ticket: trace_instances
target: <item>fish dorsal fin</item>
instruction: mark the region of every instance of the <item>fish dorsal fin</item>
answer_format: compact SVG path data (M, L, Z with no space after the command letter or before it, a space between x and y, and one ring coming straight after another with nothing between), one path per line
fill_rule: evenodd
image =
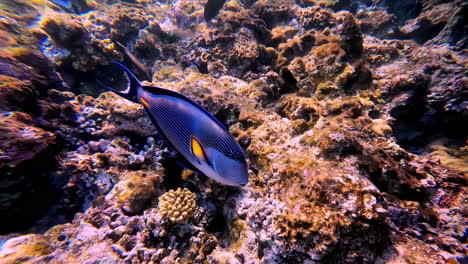
M196 156L199 161L206 163L207 161L205 152L203 148L198 139L195 138L197 137L192 136L191 139L191 150L193 155Z
M201 110L205 113L214 121L218 124L224 129L228 132L230 131L217 119L207 110L199 104L193 100L182 94L177 92L162 88L150 86L143 86L142 88L151 93L157 95L165 95L175 97L185 101L191 104Z

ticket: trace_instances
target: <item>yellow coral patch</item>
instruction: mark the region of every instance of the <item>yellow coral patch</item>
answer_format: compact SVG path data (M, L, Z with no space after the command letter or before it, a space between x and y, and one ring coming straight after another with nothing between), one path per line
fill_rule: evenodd
M185 188L183 189L179 188L176 190L171 190L160 196L159 201L159 209L162 215L163 216L168 218L172 222L180 223L185 222L189 219L192 213L196 206L196 197L194 193Z
M9 240L5 242L0 253L0 257L1 263L25 263L24 259L25 260L32 260L46 255L52 252L54 249L48 238L42 235L36 234L27 234L29 235L20 236ZM36 261L30 261L26 263L32 263Z

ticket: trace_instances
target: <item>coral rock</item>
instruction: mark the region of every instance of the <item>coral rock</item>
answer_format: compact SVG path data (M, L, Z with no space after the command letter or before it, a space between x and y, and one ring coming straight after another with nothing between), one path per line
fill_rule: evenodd
M135 172L133 172L124 176L114 187L110 195L116 199L118 205L122 206L123 211L129 214L134 214L138 213L148 205L155 194L155 177Z
M298 21L304 29L322 29L326 27L332 27L335 23L335 18L334 14L325 9L324 9L319 6L315 6L313 7L309 7L301 9L297 12Z
M22 236L15 238L10 239L5 242L1 249L0 254L0 258L1 262L6 264L21 263L35 263L40 262L45 260L42 258L52 252L54 248L51 244L46 237L36 234L30 234L28 235Z
M0 140L2 147L2 154L0 157L0 168L7 166L15 166L22 162L33 158L49 146L49 144L54 143L55 139L55 135L38 127L34 127L32 118L28 114L17 112L3 112L0 117L0 131L2 136Z
M54 42L58 47L72 49L80 47L86 43L90 37L88 32L84 26L78 21L76 17L69 15L61 14L63 15L57 15L50 17L44 18L41 22L41 26L46 33L51 37Z

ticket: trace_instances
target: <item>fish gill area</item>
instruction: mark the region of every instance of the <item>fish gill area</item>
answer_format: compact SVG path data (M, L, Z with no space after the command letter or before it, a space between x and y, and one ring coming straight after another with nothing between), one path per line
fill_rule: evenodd
M206 1L192 0L163 1L147 0L123 1L105 0L49 1L41 0L3 0L0 7L0 263L318 263L467 263L468 100L467 1L421 0L228 0L211 22L202 20ZM245 151L250 177L248 185L242 188L224 186L204 176L183 170L140 106L96 86L96 71L103 65L118 60L131 68L141 80L145 78L117 45L121 42L151 73L152 79L142 83L179 92L199 102L226 126Z

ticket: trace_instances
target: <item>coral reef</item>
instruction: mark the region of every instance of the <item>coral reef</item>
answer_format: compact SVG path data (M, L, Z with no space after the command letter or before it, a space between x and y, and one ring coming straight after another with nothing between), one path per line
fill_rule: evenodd
M462 1L361 1L324 0L278 1L228 1L211 21L203 22L204 1L38 1L10 0L0 3L0 98L0 263L347 263L466 263L466 198L468 177L466 43L466 3ZM228 128L246 152L250 181L244 188L223 186L202 175L185 170L176 162L177 154L166 145L145 115L143 107L102 89L95 81L100 68L111 61L120 61L139 74L117 41L126 47L151 73L151 78L139 76L143 84L160 87L185 94L206 108Z

